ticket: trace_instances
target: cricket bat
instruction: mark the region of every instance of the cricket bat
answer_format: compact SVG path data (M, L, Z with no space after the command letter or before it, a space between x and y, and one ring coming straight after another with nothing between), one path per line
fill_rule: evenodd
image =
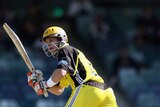
M10 38L13 42L21 56L28 67L31 72L34 72L35 70L35 68L32 63L23 45L16 33L9 27L7 23L4 23L3 26L4 29L7 33ZM44 95L46 97L48 97L48 94L46 89Z

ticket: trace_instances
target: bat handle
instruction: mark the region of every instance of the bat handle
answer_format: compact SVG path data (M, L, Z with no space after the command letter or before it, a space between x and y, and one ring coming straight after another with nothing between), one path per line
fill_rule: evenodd
M48 97L49 96L46 88L45 91L43 95L46 97Z
M48 93L47 89L44 85L44 94L42 94L46 97L50 96L48 94ZM43 84L44 84L44 83L43 82Z

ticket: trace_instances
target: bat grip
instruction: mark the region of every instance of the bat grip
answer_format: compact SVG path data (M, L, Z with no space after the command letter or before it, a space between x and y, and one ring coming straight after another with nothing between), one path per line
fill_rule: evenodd
M43 90L45 91L43 95L46 97L48 97L48 93L47 90Z

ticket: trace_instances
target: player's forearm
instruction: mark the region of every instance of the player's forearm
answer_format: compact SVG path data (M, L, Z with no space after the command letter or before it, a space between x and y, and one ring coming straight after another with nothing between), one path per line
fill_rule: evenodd
M57 83L66 75L67 71L63 69L56 69L53 73L51 77L53 82Z
M64 88L59 86L60 85L56 85L48 89L49 92L53 94L57 95L57 96L62 94L64 90Z
M62 78L64 78L67 72L66 70L62 69L56 69L51 76L47 81L46 83L48 88L49 86L50 88L54 86L59 83Z

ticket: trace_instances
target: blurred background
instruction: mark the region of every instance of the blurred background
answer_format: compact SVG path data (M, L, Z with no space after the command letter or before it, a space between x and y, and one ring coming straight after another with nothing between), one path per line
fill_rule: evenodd
M22 41L36 69L42 70L46 79L49 78L57 63L55 59L46 57L41 48L42 44L40 41L44 31L48 26L56 25L64 28L68 35L70 44L78 48L83 51L102 77L104 78L107 84L113 87L116 95L119 107L160 107L160 22L160 7L159 9L160 1L158 0L0 0L0 75L0 107L64 107L65 104L70 94L71 89L69 88L60 96L56 96L51 94L47 99L42 96L37 96L35 92L27 84L27 79L26 72L29 70L25 64L11 40L6 35L2 27L3 22L7 22L14 30Z

